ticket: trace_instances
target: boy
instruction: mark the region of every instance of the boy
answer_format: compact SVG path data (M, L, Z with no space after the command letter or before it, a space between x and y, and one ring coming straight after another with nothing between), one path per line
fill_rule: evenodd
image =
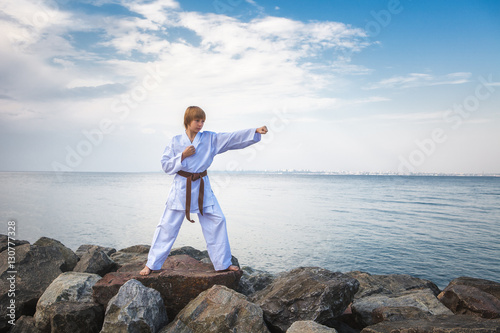
M211 164L215 156L228 150L244 148L261 140L261 134L268 133L267 126L228 133L201 132L206 118L205 112L197 106L191 106L186 109L184 119L185 133L174 137L165 150L161 161L163 170L168 174L176 174L171 188L163 215L155 231L147 262L140 275L148 275L154 270L159 270L168 256L185 216L191 223L190 213L197 213L207 245L208 253L216 271L239 270L237 266L231 265L231 254L224 215L212 191L206 171Z

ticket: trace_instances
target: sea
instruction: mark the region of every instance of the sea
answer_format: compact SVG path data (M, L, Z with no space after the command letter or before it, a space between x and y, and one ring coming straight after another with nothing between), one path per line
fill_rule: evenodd
M468 276L500 282L500 177L364 175L334 175L307 173L209 172L212 187L225 214L232 252L242 266L278 273L302 266L317 266L339 272L362 271L372 274L406 274L430 280L442 289L454 278ZM173 176L162 173L104 173L0 172L0 208L4 234L8 233L8 224L15 225L15 238L34 242L42 236L54 238L75 251L81 244L94 244L120 249L139 244L149 245L165 206ZM199 223L190 223L185 220L174 247L190 246L203 251L206 247Z

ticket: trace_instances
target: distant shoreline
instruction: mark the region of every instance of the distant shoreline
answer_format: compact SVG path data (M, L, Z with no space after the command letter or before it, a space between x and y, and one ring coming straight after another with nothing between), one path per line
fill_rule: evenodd
M264 170L241 170L237 171L217 170L209 170L210 173L219 174L250 174L273 175L288 175L335 176L389 176L412 177L500 177L500 173L422 173L414 173L402 174L395 172L376 172L362 171L358 172L340 171L319 171L297 170L278 170L272 171ZM73 171L67 172L45 171L14 171L2 170L0 173L31 173L56 174L60 175L69 174L149 174L163 174L162 170L158 171Z

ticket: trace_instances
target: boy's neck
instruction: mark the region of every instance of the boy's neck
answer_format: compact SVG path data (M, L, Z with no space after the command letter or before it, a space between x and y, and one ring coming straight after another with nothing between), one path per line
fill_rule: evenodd
M191 142L192 143L198 132L191 131L188 129L186 129L186 133Z

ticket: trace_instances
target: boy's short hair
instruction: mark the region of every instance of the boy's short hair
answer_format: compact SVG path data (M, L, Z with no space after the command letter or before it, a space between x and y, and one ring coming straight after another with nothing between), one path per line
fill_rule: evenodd
M186 129L191 122L192 121L196 119L199 119L206 120L206 115L205 113L200 107L196 106L190 106L186 109L184 117L184 125Z

